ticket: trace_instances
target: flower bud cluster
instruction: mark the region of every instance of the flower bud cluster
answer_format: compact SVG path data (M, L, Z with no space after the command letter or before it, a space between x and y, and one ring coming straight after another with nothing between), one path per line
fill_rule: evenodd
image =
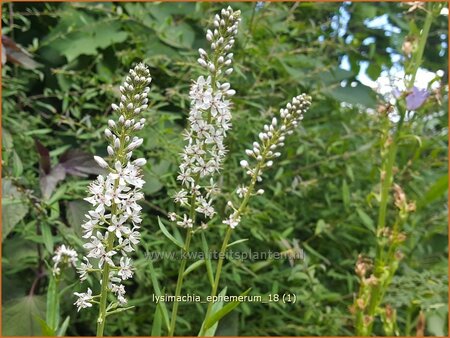
M152 80L147 65L139 64L129 72L124 83L120 86L121 98L120 103L111 105L114 112L119 115L117 121L110 119L104 133L109 144L107 150L109 157L105 159L98 156L93 157L97 163L109 172L105 175L99 175L95 181L88 188L89 196L85 199L94 207L86 215L86 221L82 226L84 233L83 237L89 241L83 247L89 251L78 268L81 280L85 280L90 272L100 272L109 275L107 290L116 295L118 302L116 306L126 304L125 291L122 281L132 277L131 260L128 255L140 241L139 225L142 221L141 214L141 207L137 202L144 197L141 189L145 183L141 174L141 168L147 161L142 158L132 160L133 151L143 143L143 139L132 135L137 131L143 128L146 119L140 117L141 113L148 108L148 99L149 85ZM91 301L94 297L89 289L87 293L76 293L78 310L82 308L91 307Z
M211 56L204 50L200 48L199 50L200 58L197 60L199 64L210 72L215 78L222 75L228 75L232 73L233 69L231 66L233 57L233 53L229 53L235 42L235 38L237 34L239 24L241 20L240 11L234 11L230 6L226 9L222 9L220 15L216 13L214 20L214 30L207 29L206 39L210 42L211 49L213 52ZM230 89L226 88L223 89L230 91Z
M214 174L220 170L227 151L223 141L231 127L231 103L229 98L236 93L225 80L224 77L232 72L232 61L233 55L230 50L234 44L240 18L240 11L234 11L229 7L222 10L220 15L216 15L214 22L214 30L208 30L206 36L211 45L211 51L210 55L204 49L199 49L200 58L198 60L199 64L205 68L208 75L199 77L192 85L189 93L190 97L189 127L184 136L187 143L181 156L182 161L177 179L181 182L183 187L174 197L175 202L201 214L206 218L212 218L216 212L211 202L218 190L213 178ZM189 228L193 227L193 220L185 214L179 215L171 214L170 220L176 221L179 226Z
M252 147L245 151L246 155L257 162L252 166L248 160L241 160L240 165L245 169L247 174L251 177L251 181L248 186L242 186L238 187L237 192L238 197L244 200L243 204L247 204L248 198L252 195L262 195L264 192L261 188L254 193L255 184L262 181L262 173L265 168L272 167L275 159L282 155L278 150L283 147L286 137L291 134L303 118L303 114L308 110L311 104L311 97L305 94L302 94L293 98L291 102L287 103L285 108L280 109L279 118L273 117L271 123L264 125L263 130L258 136L258 141L253 142ZM223 223L228 225L233 228L239 225L241 209L238 210L233 207L234 212Z
M54 255L52 259L54 262L53 271L53 275L56 276L60 274L60 267L61 263L63 265L75 267L76 262L78 261L77 252L73 249L67 246L67 248L65 245L61 245L55 250Z

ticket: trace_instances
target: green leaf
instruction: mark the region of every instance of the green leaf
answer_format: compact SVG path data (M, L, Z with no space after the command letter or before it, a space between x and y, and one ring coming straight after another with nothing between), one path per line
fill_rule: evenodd
M147 176L147 175L143 178L145 179L145 183L143 189L142 187L142 191L147 195L150 195L155 193L162 189L163 188L163 184L158 179L153 176Z
M49 253L53 253L53 249L54 245L53 238L50 225L46 223L40 223L41 227L42 236L43 242L46 248Z
M195 33L190 25L186 23L181 23L174 25L173 23L170 25L165 25L158 30L157 34L160 40L172 47L186 49L192 48L193 43L195 38Z
M447 336L446 333L447 320L448 316L447 306L445 306L437 310L431 311L429 312L432 312L427 315L427 324L426 326L429 333L434 336Z
M44 320L38 317L36 319L38 322L41 328L42 334L44 336L56 336L56 332L50 327L47 324Z
M319 252L315 250L305 242L302 243L302 244L305 249L312 255L317 257L324 261L326 264L330 264L329 258L328 260L325 256L324 256L319 253Z
M6 151L10 151L12 150L14 146L13 143L13 139L8 129L2 127L2 143L3 147Z
M4 304L2 314L2 321L5 325L2 325L2 336L33 336L42 334L38 318L43 318L45 310L45 299L41 296L29 295L21 298L12 300Z
M2 182L2 240L4 240L13 229L15 225L19 223L25 216L28 212L29 208L27 203L25 201L25 196L13 185L12 181L7 179L3 179Z
M58 329L57 336L60 337L65 336L70 320L70 316L67 316L60 328Z
M418 204L418 208L422 208L438 199L439 198L443 196L448 189L448 174L446 174L442 176L427 190Z
M375 92L371 88L364 85L358 83L355 87L338 87L331 90L325 90L325 94L326 93L338 101L348 103L354 105L360 105L371 108L376 106L377 101L376 100Z
M326 231L327 225L323 219L319 219L316 225L315 231L315 235L318 235L321 234L325 229Z
M210 258L210 254L209 249L204 232L201 233L202 241L202 248L205 255L205 259L206 267L208 278L210 282L211 287L215 286L214 285L214 276L211 262Z
M59 52L67 58L69 63L81 55L98 55L98 49L103 49L117 43L123 42L127 39L128 35L124 30L123 32L119 22L110 19L96 20L83 12L72 11L68 10L63 15L62 21L54 30L61 30L62 34L50 36L44 41L51 41L49 46ZM69 21L78 16L78 18L75 18L78 22Z
M211 315L207 320L205 324L205 326L206 330L207 330L213 326L213 325L218 323L218 321L230 312L235 308L241 303L238 299L229 303L224 306L219 310ZM249 288L244 292L239 296L245 296L250 292L251 288Z
M237 240L227 245L227 249L228 248L237 244L242 243L248 241L248 239L239 239L241 240Z
M343 80L353 77L355 74L351 71L345 70L339 67L334 68L330 70L319 74L317 78L325 84L329 84L338 83L342 81Z
M366 71L369 77L374 81L378 79L382 70L380 63L376 62L369 62L369 65ZM371 46L375 46L375 44L371 44Z
M342 198L344 205L345 209L348 209L350 205L350 193L348 185L345 179L344 179L342 183Z
M158 223L161 230L166 237L176 245L184 250L184 244L171 235L167 229L161 221L159 217L158 218Z
M145 194L148 195L154 194L163 188L163 185L159 179L157 173L152 171L149 169L145 169L144 172L144 177L145 183L143 189L142 189Z
M19 177L22 175L23 171L23 165L21 160L16 151L13 151L13 159L12 157L13 165L13 172L15 177Z
M187 268L183 274L183 275L185 278L188 274L204 264L205 264L205 260L199 260L193 263Z
M85 201L81 200L74 200L76 201L71 201L67 203L66 213L66 217L68 222L78 235L82 236L82 230L81 226L86 220L85 214L87 214L91 207L89 203Z
M50 279L47 294L46 318L46 322L49 328L50 328L55 332L59 325L59 306L60 308L59 300L58 287L58 283L56 279L53 275L50 275Z
M205 318L202 324L202 326L199 333L199 336L214 336L215 332L217 328L218 324L217 322L214 324L208 329L204 327L208 318ZM223 302L224 301L220 300L212 305L211 314L213 314L220 310L223 306ZM219 294L219 296L225 296L227 291L227 287L225 287Z
M161 307L159 302L156 307L153 319L152 327L151 336L157 336L157 337L161 336L162 315L162 312Z
M361 209L357 208L357 213L363 223L369 230L375 234L376 232L373 219L366 213Z
M154 269L152 260L150 258L149 263L150 271L150 275L154 291L157 296L162 296L163 294L160 289L158 281L156 277L156 274ZM165 302L161 302L157 304L159 304L161 308L161 312L163 320L167 330L168 333L170 329L169 315Z

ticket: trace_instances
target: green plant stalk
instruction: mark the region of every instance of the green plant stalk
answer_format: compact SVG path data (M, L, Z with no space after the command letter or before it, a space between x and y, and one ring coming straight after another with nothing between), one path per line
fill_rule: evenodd
M398 141L405 116L403 112L398 123L396 132L390 145L387 155L387 160L383 168L384 174L382 178L382 185L377 227L377 234L386 224L387 205L389 200L389 195L393 181L393 170L396 160L398 145ZM419 42L417 51L414 57L414 67L408 88L411 88L414 84L417 72L421 63L426 43L434 15L431 10L428 10ZM367 315L373 318L386 290L385 289L389 283L379 283L371 289L370 300ZM379 278L383 271L384 266L386 262L382 262L381 253L382 248L377 243L377 253L375 263L375 277ZM373 320L368 326L356 324L357 335L366 336L371 335L373 327ZM392 257L388 257L388 260L392 260ZM387 264L391 267L391 261Z
M175 299L172 311L171 318L170 326L168 334L169 336L173 336L175 331L177 315L178 311L179 303L177 300L181 294L182 286L184 278L184 274L187 262L187 257L186 253L189 252L192 235L192 230L188 229L184 245L183 252L182 260L179 268L177 282L175 293ZM194 194L191 198L190 217L195 225L195 220L196 216L195 209L196 197ZM195 184L197 184L197 180L195 180Z
M231 235L233 229L229 226L224 237L219 255L218 263L213 286L210 297L212 298L217 295L223 264L225 257L225 252L229 242ZM236 216L239 217L242 213L247 205L250 198L254 190L255 185L263 163L265 162L270 145L268 145L262 155L262 160L258 162L258 163L255 169L255 174L253 175L252 180L243 200L238 208ZM208 305L206 314L203 322L204 324L211 314L213 304L211 301ZM203 324L200 332L198 336L203 336L205 332L205 328ZM279 139L276 136L275 139Z
M97 324L97 328L96 337L103 337L104 329L107 315L106 311L106 307L108 290L108 286L110 267L106 261L104 264L104 268L102 272L102 281L100 299L99 310L99 314ZM115 235L111 233L108 239L107 250L110 251L114 245Z
M398 146L398 140L403 125L405 114L401 114L400 121L398 122L397 129L392 140L387 152L383 167L383 171L381 179L381 186L379 212L377 227L377 236L386 224L387 207L389 200L389 195L392 185L394 168ZM377 308L382 298L384 283L379 283L370 289L370 301L368 307L367 315L373 318ZM383 248L377 243L374 271L375 278L378 278L382 275L385 263L382 258L382 252ZM373 326L373 321L368 325L357 325L357 335L366 336L371 334ZM386 127L389 128L389 122Z
M175 330L178 307L178 303L176 300L181 293L181 291L187 259L186 255L183 255L181 263L179 269L177 282L175 295L175 299L174 306L172 311L170 327L169 336L173 336ZM196 196L195 195L191 197L191 203L190 216L195 226L195 220L196 216L195 209ZM212 62L217 70L218 64L218 59L222 52L222 48L218 48L213 52ZM188 232L185 240L184 249L185 253L189 251L192 234L192 230L188 228ZM211 85L214 92L217 88L216 83L217 73L215 70L211 75ZM207 119L208 123L211 123L212 116L209 112ZM200 177L196 177L194 186L196 185Z
M176 324L177 314L179 303L176 299L180 296L182 287L187 260L187 255L183 255L181 263L179 268L176 288L175 295L175 299L172 312L170 325L169 336L173 336L174 334ZM184 253L188 253L192 236L192 230L188 229L187 234L184 246Z
M424 24L421 36L418 44L418 48L416 54L414 55L412 76L408 87L411 88L414 86L415 79L419 68L422 62L422 59L426 43L434 16L432 11L430 7L427 8L427 13Z
M219 258L217 267L213 286L211 293L211 297L214 297L217 293L218 288L220 280L220 277L223 265L225 253L229 241L231 237L231 234L233 229L230 227L228 227L224 239L222 243L221 249L219 254ZM208 305L207 310L199 336L203 336L205 333L205 329L204 324L211 313L213 304L211 301Z

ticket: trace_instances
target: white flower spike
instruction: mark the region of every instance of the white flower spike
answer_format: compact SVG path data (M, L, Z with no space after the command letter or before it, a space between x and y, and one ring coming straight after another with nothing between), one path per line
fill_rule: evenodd
M139 119L138 115L148 107L147 95L149 91L149 85L152 81L148 67L141 63L129 71L125 81L120 88L121 94L121 103L111 105L113 111L120 116L116 121L108 120L108 127L105 131L105 136L109 144L107 148L109 158L94 157L95 161L102 167L107 169L108 173L104 175L99 175L95 181L91 183L88 189L89 195L85 200L93 206L86 216L86 221L82 226L84 233L83 238L89 239L84 247L88 251L78 269L81 281L86 280L89 274L95 271L100 272L102 276L101 285L101 294L93 296L90 288L84 293L74 293L79 298L75 303L79 310L85 308L92 307L93 301L97 296L100 309L98 321L99 326L103 325L107 314L107 293L116 294L116 300L109 304L108 308L116 308L126 304L125 289L122 281L133 277L131 260L127 255L135 250L135 246L139 243L139 234L137 230L142 221L141 214L141 206L137 203L145 196L140 191L144 184L141 173L141 167L146 164L146 160L142 158L131 160L132 152L143 143L142 139L134 136L135 131L143 128L146 119Z

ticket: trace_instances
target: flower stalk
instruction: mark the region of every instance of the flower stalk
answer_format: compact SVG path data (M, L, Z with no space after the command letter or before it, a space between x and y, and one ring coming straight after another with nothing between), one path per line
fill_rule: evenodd
M213 178L220 170L227 151L224 142L226 134L231 127L231 103L229 99L235 92L225 78L233 72L232 64L233 54L230 52L234 44L240 20L240 12L228 7L214 17L214 30L207 30L206 38L210 44L211 50L209 54L203 49L199 49L198 63L207 71L207 77L201 76L191 85L190 96L191 102L189 116L189 129L185 132L184 137L187 143L181 156L180 172L177 178L182 184L182 189L175 194L174 198L175 202L188 209L188 213L179 214L173 213L169 214L169 219L187 230L185 241L183 248L184 253L189 251L193 231L193 227L197 225L197 213L204 219L211 219L216 213L212 203L215 196L219 192ZM175 296L176 300L181 293L187 259L186 255L183 255L179 268ZM169 337L174 335L179 303L175 301L173 306L169 331ZM206 228L205 222L201 222L202 228Z
M94 303L99 305L96 336L103 336L107 316L131 308L126 306L125 286L121 283L133 276L133 269L128 255L133 252L140 239L139 226L142 221L141 214L141 207L138 203L144 196L141 190L145 182L142 178L141 167L146 164L146 160L142 158L132 160L133 151L143 143L143 139L133 135L138 131L142 129L145 124L145 119L138 116L148 108L148 95L151 78L148 68L143 64L139 64L130 71L120 90L122 95L119 105L112 104L112 110L120 115L117 121L109 120L104 133L109 144L107 148L108 158L93 156L97 163L107 171L107 175L99 175L95 181L88 187L89 195L86 199L94 208L85 215L87 220L82 226L84 233L83 237L89 241L83 247L89 251L78 268L81 282L85 280L89 273L100 272L100 294L94 296L90 288L84 293L74 293L78 298L75 304L79 309L92 307ZM114 300L108 302L110 294L115 296ZM94 268L92 264L97 264L98 269Z
M387 114L385 118L383 129L382 149L381 153L382 165L380 179L380 200L378 213L376 254L373 266L371 260L364 260L360 257L356 265L356 272L360 280L360 288L354 303L351 307L351 311L355 316L355 328L357 336L368 336L372 334L376 314L381 314L382 323L386 334L391 335L396 332L395 310L388 305L382 309L380 305L403 256L398 249L406 237L401 231L409 213L415 211L415 206L413 202L406 203L406 197L401 188L394 183L394 171L398 149L398 145L404 124L406 115L405 106L397 102L397 110L400 114L400 118L395 127L395 131L391 136L392 122ZM425 9L426 13L424 25L420 35L416 52L412 55L411 66L411 71L406 71L410 81L405 81L408 90L418 91L414 86L417 72L421 64L429 32L434 16L440 13L440 5L435 9L432 4ZM395 205L399 211L396 219L392 227L386 227L388 206L391 200L390 195L394 186ZM409 102L410 98L406 98L406 110L417 109L422 105L427 96L423 96L419 103ZM366 275L370 270L374 271L367 279Z
M230 200L227 205L233 209L233 213L222 223L228 225L222 244L213 285L211 292L211 298L217 295L225 254L233 229L237 227L241 220L241 216L244 212L251 197L257 195L261 195L265 192L261 189L254 192L256 184L262 181L262 173L265 168L272 167L274 158L275 159L282 155L276 149L284 146L286 136L292 134L294 130L303 118L303 114L309 109L311 103L311 99L306 93L293 98L284 109L280 109L281 126L278 125L278 119L274 117L270 124L264 126L264 131L259 134L259 142L253 142L253 149L246 149L247 156L256 160L256 165L252 168L247 160L240 161L240 165L244 168L251 179L249 185L238 187L237 192L238 196L242 199L238 208L234 208L233 204ZM207 321L211 314L213 303L208 304L206 315L203 323ZM204 323L199 334L199 336L204 336L206 330Z

